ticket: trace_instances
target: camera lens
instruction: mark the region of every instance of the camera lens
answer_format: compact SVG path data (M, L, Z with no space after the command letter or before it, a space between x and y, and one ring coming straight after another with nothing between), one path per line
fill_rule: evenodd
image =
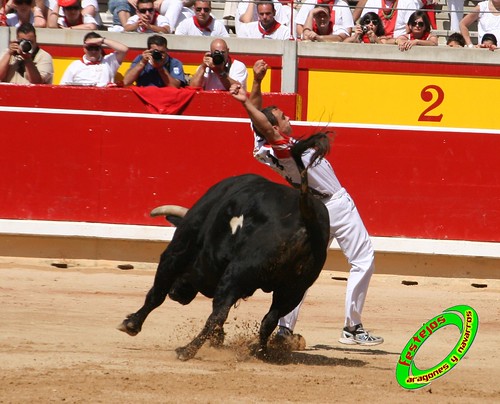
M24 39L19 42L19 44L20 48L23 53L27 53L31 51L32 49L32 43L28 40L24 40Z
M365 25L364 25L361 27L362 29L363 34L366 34L368 31L368 27Z
M224 63L224 55L219 51L213 51L215 52L211 55L213 62L214 65L220 65Z
M163 56L161 52L155 49L151 52L153 60L158 61L162 60Z

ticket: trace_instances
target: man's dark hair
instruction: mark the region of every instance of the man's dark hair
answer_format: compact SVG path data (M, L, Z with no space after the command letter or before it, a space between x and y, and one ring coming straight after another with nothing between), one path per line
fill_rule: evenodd
M137 0L137 4L141 4L154 3L154 0Z
M272 6L273 11L277 11L275 9L274 2L272 1L266 0L262 0L264 1L257 1L256 3L256 7L257 9L259 5L265 5L267 4Z
M495 35L490 33L485 33L482 38L481 43L483 43L488 40L493 42L494 45L497 46L497 39Z
M88 32L84 37L83 43L84 41L84 43L90 38L101 38L103 37L99 34L95 32Z
M30 33L34 33L36 37L36 31L34 27L31 23L23 23L17 28L16 32L17 34L21 33L26 34Z
M466 43L464 38L462 34L457 32L456 32L452 34L447 38L447 44L448 44L453 41L457 42L461 47L465 47Z
M153 35L149 37L147 41L147 46L149 50L153 44L157 45L158 46L165 46L163 47L167 48L167 40L165 37L158 35Z
M274 126L279 124L278 123L276 116L272 112L278 108L278 107L273 105L265 108L260 111L265 115L270 124ZM252 123L252 127L256 135L260 140L264 140L265 139L263 135L258 131L256 127Z

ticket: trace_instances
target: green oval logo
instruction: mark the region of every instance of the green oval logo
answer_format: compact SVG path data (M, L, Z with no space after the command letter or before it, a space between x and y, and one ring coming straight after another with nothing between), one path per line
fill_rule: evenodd
M477 333L479 321L478 315L472 307L465 305L458 305L447 309L441 314L424 323L420 329L416 332L408 342L402 352L396 367L396 378L398 382L403 388L410 389L417 389L426 386L436 379L442 376L451 370L462 358L471 346ZM459 330L461 335L457 343L443 361L431 368L423 370L416 367L414 361L416 354L425 341L427 341L432 334L438 330L449 325L455 325Z

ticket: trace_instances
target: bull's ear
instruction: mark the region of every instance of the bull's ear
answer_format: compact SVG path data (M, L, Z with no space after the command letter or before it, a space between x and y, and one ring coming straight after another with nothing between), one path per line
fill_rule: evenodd
M178 216L172 215L168 215L164 218L169 222L171 223L176 227L177 227L182 223L183 219L183 218Z

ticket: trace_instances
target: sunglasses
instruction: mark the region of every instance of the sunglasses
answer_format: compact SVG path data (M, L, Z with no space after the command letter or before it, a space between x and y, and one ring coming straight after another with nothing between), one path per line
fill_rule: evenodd
M69 6L63 7L64 9L72 11L79 10L82 8L78 5L71 5L73 6Z
M366 20L361 24L364 25L369 25L367 24L372 23L374 25L378 25L378 21L376 20Z
M212 10L208 7L203 7L205 8L199 7L198 7L194 10L197 12L201 12L202 10L207 13L208 13Z
M32 4L32 0L16 0L13 2L17 5L24 5L22 4L30 5Z
M411 25L415 27L415 26L421 28L423 28L425 26L424 22L420 21L418 22L413 22Z
M86 45L85 48L89 51L100 51L101 49L101 47L97 45Z
M150 13L154 13L154 8L138 8L138 12L144 14L149 12Z

